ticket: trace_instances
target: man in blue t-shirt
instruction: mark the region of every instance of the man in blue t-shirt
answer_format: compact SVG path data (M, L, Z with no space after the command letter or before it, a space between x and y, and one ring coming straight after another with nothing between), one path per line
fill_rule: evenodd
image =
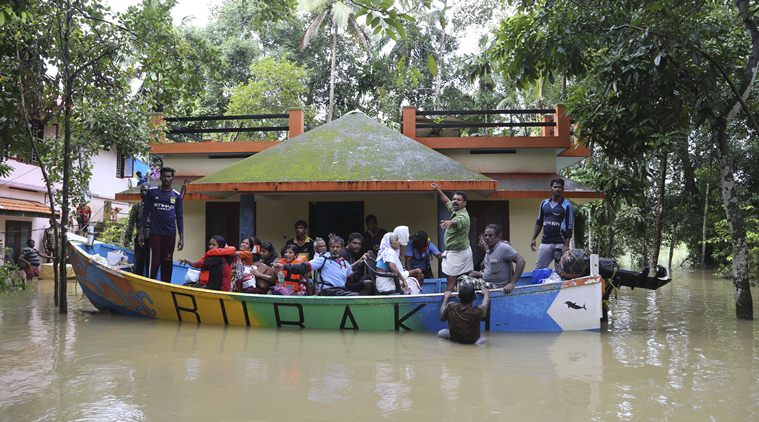
M174 248L177 231L179 235L179 239L176 249L182 251L184 242L183 237L183 213L182 198L179 192L171 188L175 172L173 168L163 167L160 173L161 186L149 188L143 200L143 209L140 226L145 227L150 216L150 225L149 242L151 254L150 263L150 278L155 279L157 275L159 266L161 270L161 280L171 284ZM144 245L144 236L141 230L138 238L140 245Z
M558 267L558 261L564 251L568 250L573 231L574 216L572 204L563 197L564 187L564 178L553 178L550 183L552 195L541 202L539 212L530 246L532 251L536 251L536 239L542 228L543 233L540 247L537 254L536 269L547 268L552 259Z

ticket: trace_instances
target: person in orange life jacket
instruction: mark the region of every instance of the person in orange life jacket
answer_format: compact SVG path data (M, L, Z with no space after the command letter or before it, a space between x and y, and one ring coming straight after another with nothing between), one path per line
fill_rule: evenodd
M201 270L199 284L207 289L212 290L231 291L231 287L232 269L231 265L235 258L235 247L231 246L227 246L226 241L222 236L214 235L209 240L208 251L196 263L186 259L180 259L179 262Z
M304 284L305 278L302 274L297 274L283 268L284 281L283 286L293 291L293 293L300 293L305 292L305 288ZM277 262L283 265L288 264L299 264L305 262L306 260L304 256L298 256L297 253L298 247L294 244L288 244L282 251L283 258L280 258Z
M235 263L235 291L246 293L263 294L268 294L272 284L276 282L276 274L272 268L260 262L260 253L259 255L261 241L256 238L244 238L240 243L240 250L237 251L237 259Z
M325 254L315 257L313 260L299 264L283 264L279 263L275 264L275 269L279 270L284 269L291 272L301 274L306 274L312 271L316 271L321 270L318 282L321 287L319 294L321 296L357 296L358 293L346 289L345 286L347 279L353 272L352 268L364 262L363 260L359 260L350 265L345 259L340 257L344 244L344 240L338 236L334 236L329 239L329 254Z

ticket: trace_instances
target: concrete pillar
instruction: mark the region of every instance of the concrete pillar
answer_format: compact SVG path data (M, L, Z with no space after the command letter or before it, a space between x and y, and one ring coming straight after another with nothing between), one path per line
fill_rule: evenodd
M288 115L289 113L289 126L288 139L292 138L304 133L304 109L290 109Z
M416 106L404 106L402 112L402 133L406 136L412 138L416 138Z
M247 237L251 237L255 236L256 228L255 219L256 211L255 194L240 194L239 223L240 239Z

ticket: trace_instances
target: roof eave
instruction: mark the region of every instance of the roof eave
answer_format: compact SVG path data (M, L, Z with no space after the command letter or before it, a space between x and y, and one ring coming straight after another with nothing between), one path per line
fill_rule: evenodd
M237 192L260 193L295 192L362 192L431 191L431 183L436 182L443 190L489 191L493 191L497 188L495 180L465 181L448 181L414 180L412 181L302 181L280 182L247 182L225 183L192 183L187 186L188 192Z

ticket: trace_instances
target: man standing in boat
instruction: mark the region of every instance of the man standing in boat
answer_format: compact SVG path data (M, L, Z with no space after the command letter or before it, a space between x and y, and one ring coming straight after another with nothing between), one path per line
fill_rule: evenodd
M141 184L139 188L141 200L131 207L129 213L128 222L125 231L124 246L127 247L134 241L134 273L144 276L149 276L150 271L147 265L150 250L149 245L139 241L140 234L148 231L150 227L150 217L148 217L147 225L144 228L140 223L144 208L144 201L148 188L148 184Z
M534 251L538 250L536 265L536 269L548 268L552 259L558 269L558 261L563 253L568 250L573 231L574 217L573 208L570 202L563 197L564 187L564 179L558 177L551 180L551 197L546 199L541 202L530 247ZM539 250L536 246L536 239L542 228L543 233Z
M453 198L449 199L436 183L432 183L432 188L436 190L441 201L452 214L449 220L441 220L440 227L445 230L444 239L445 252L443 253L442 270L447 278L447 291L453 291L455 287L458 276L468 273L473 270L473 259L469 241L470 219L466 209L467 199L465 192L458 191L453 194Z
M314 259L314 242L307 234L308 225L306 221L302 220L297 220L294 225L295 231L295 236L285 242L285 246L291 244L296 246L295 254L302 257L306 259Z
M177 231L180 239L177 244L177 250L182 250L184 245L183 232L183 210L181 194L172 188L175 171L173 168L163 167L160 172L161 186L149 188L143 200L143 209L140 226L145 228L149 216L150 220L149 242L151 255L150 264L150 278L155 279L160 265L161 273L161 280L170 284L173 267L173 256ZM140 245L144 245L144 234L140 231L138 240Z

